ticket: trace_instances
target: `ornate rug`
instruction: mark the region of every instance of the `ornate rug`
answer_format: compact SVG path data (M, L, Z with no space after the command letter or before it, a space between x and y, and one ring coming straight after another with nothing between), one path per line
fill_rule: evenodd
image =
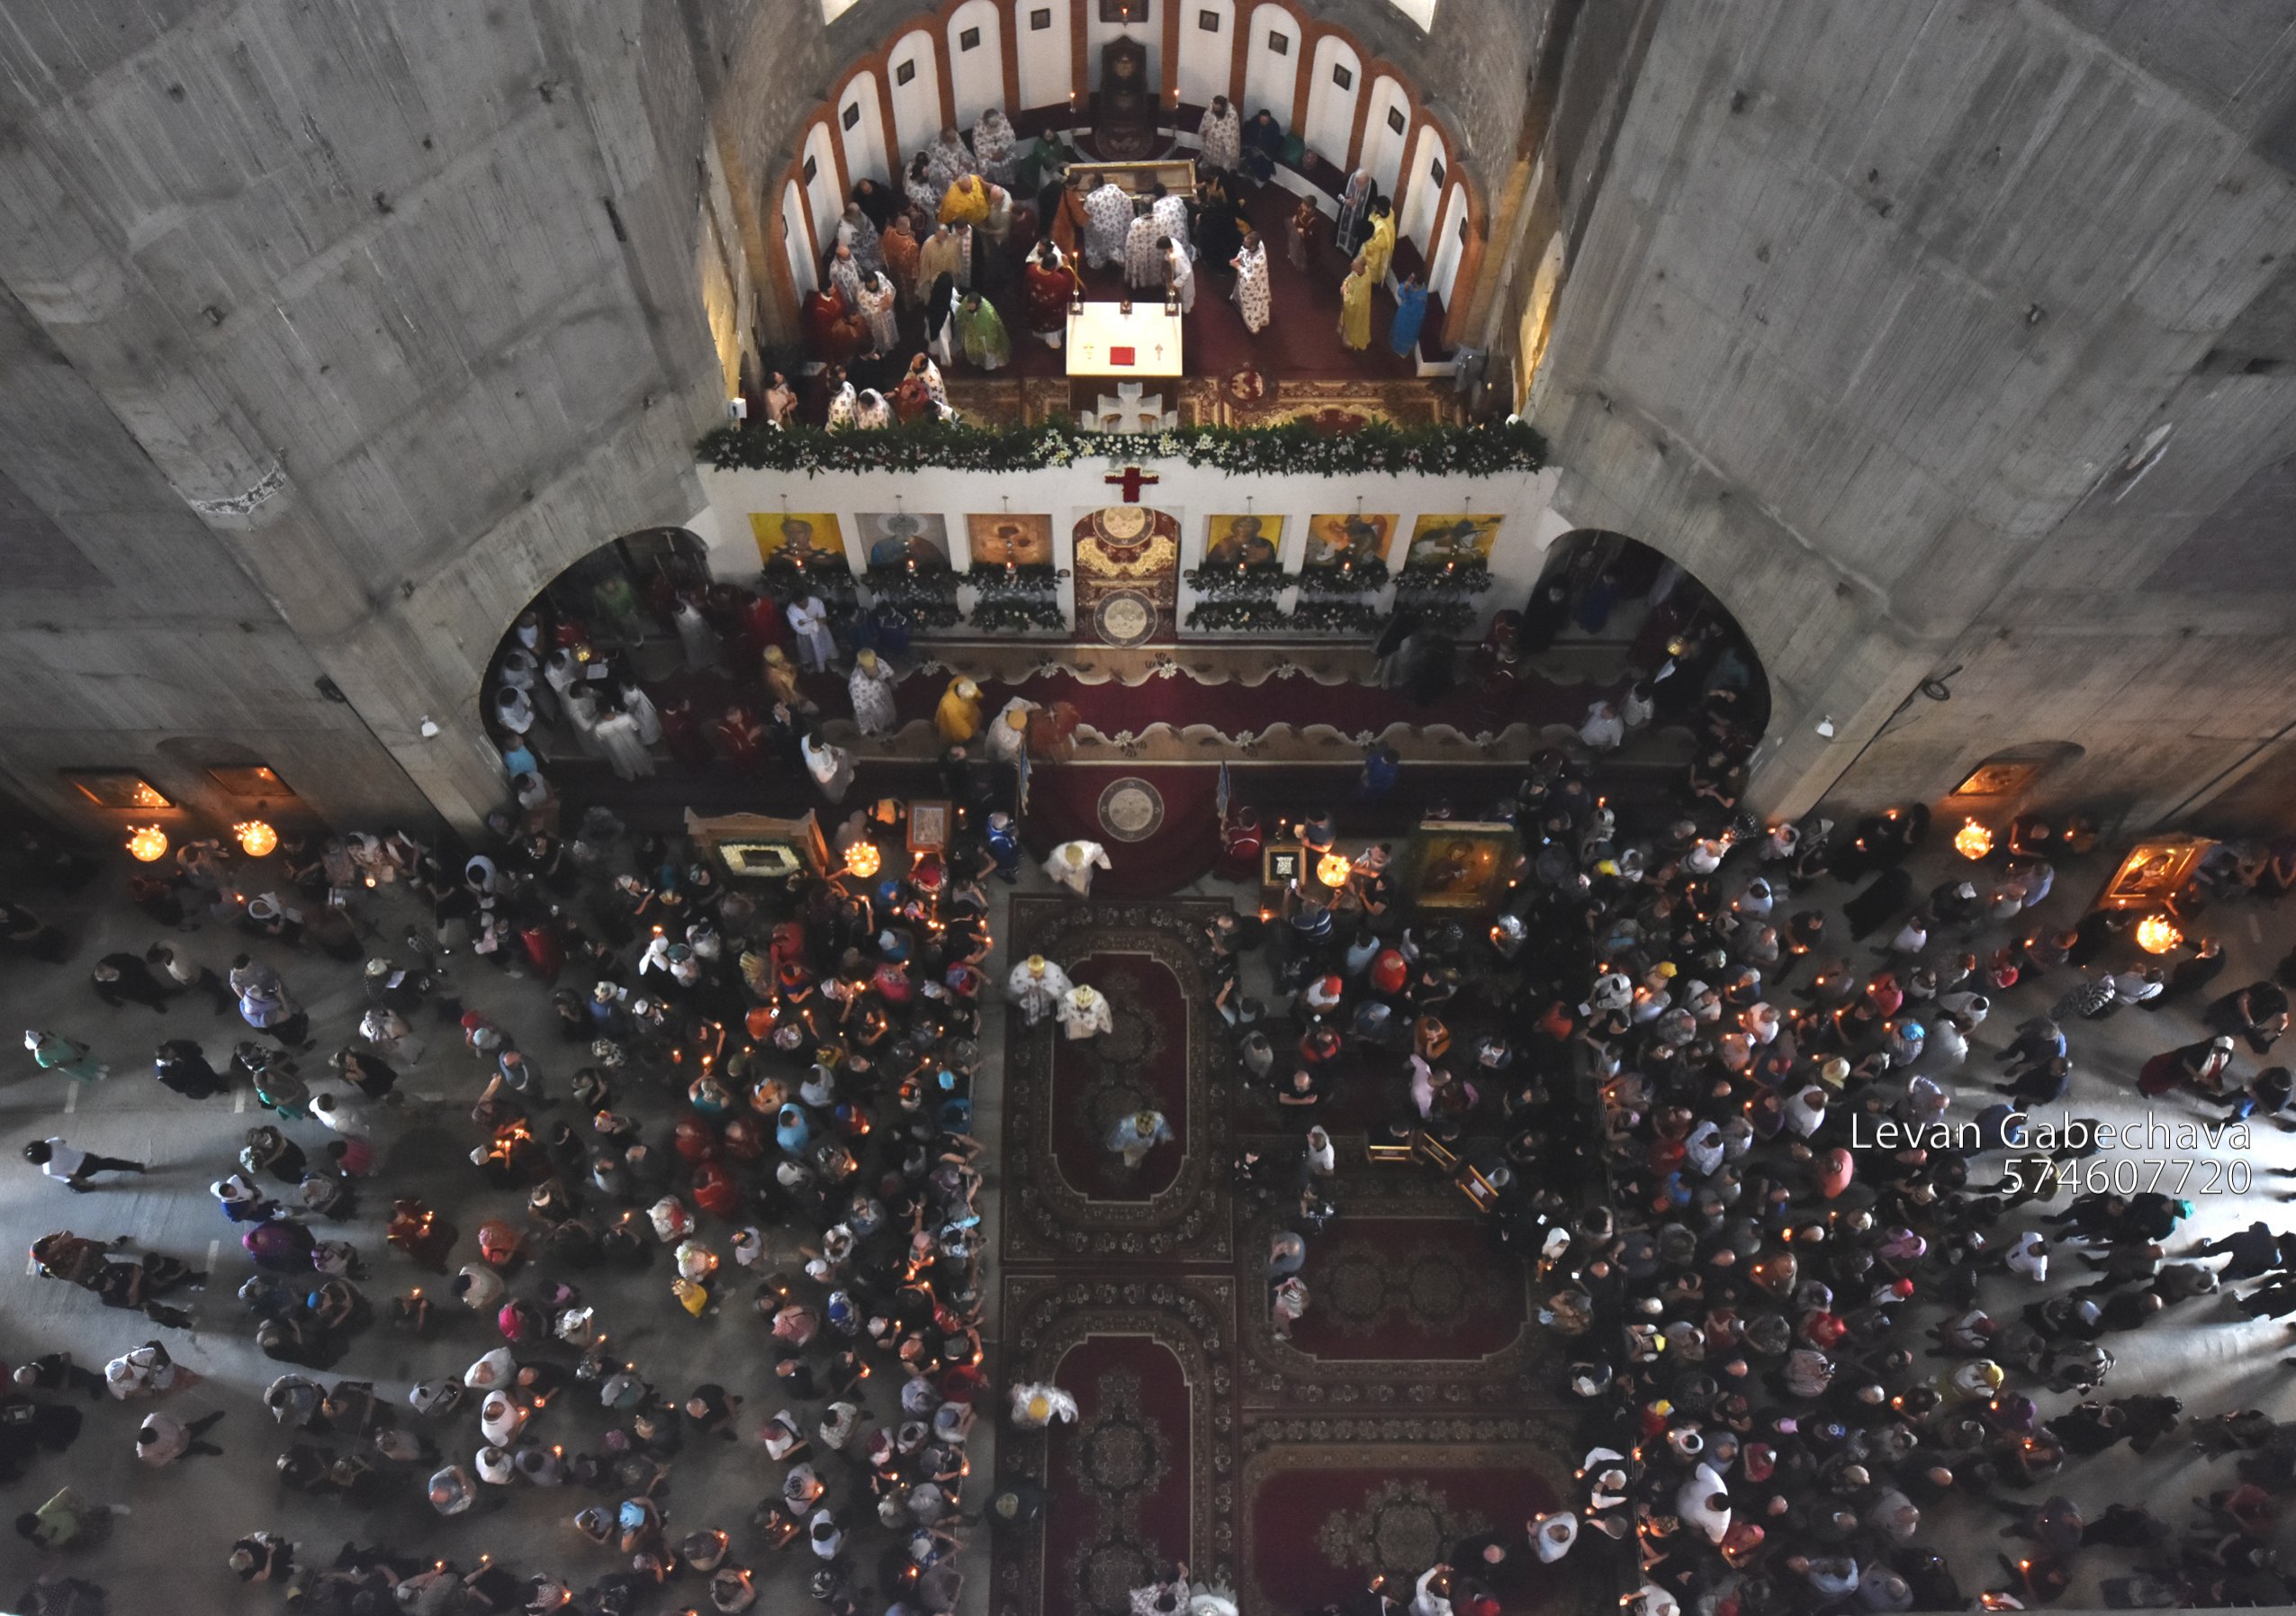
M1292 1616L1355 1590L1374 1571L1413 1577L1465 1537L1520 1523L1566 1495L1572 1460L1571 1412L1558 1405L1560 1346L1540 1330L1524 1264L1489 1244L1471 1205L1446 1178L1418 1164L1369 1164L1360 1127L1338 1133L1337 1219L1308 1239L1309 1311L1285 1341L1268 1322L1267 1242L1283 1209L1240 1202L1229 1187L1238 1145L1294 1136L1256 1106L1235 1115L1224 1026L1209 1008L1196 939L1216 903L1022 898L1013 901L1011 953L1043 952L1111 995L1117 1031L1072 1046L1051 1026L1008 1025L998 1375L1005 1380L1049 1379L1078 1397L1078 1423L1001 1440L1000 1466L1050 1494L1040 1525L994 1539L990 1607L996 1616L1124 1616L1127 1593L1186 1561L1196 1576L1235 1586L1245 1616ZM1592 1615L1616 1599L1599 1557L1579 1557L1509 1596L1507 1609ZM1177 1137L1126 1176L1104 1147L1107 1122L1146 1100L1166 1111Z

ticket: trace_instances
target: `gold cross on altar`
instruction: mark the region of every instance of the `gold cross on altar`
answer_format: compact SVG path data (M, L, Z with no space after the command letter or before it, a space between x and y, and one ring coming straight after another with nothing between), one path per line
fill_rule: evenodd
M1142 485L1157 483L1161 480L1157 474L1148 473L1136 466L1129 466L1121 473L1111 473L1104 477L1104 483L1121 485L1124 501L1129 504L1138 504Z

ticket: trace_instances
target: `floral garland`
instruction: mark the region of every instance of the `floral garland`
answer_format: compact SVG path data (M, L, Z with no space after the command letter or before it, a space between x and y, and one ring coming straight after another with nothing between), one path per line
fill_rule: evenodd
M1287 619L1272 600L1241 599L1220 601L1207 601L1192 608L1186 626L1193 629L1208 631L1256 632L1283 627Z
M1415 602L1427 599L1463 598L1478 594L1490 587L1492 579L1487 564L1480 560L1434 566L1408 566L1398 579L1397 592L1399 600L1408 598Z
M1377 592L1388 583L1391 573L1385 563L1375 557L1346 568L1323 567L1303 570L1297 577L1303 597L1331 599L1347 599Z
M872 597L880 604L897 609L909 618L915 627L927 630L951 627L963 620L963 614L957 602L959 579L946 568L918 569L915 573L896 567L871 569L865 580Z
M1064 629L1068 626L1057 600L1049 596L1033 599L1015 597L1000 600L983 599L975 608L970 617L970 627L978 630L999 632L1021 632L1034 628Z
M1208 565L1189 569L1183 573L1184 581L1205 598L1216 600L1272 600L1290 582L1280 562L1238 566Z
M840 472L950 470L1017 472L1103 458L1117 463L1174 459L1233 475L1302 474L1337 476L1413 474L1481 476L1536 472L1546 464L1547 445L1527 424L1400 426L1379 420L1350 433L1330 436L1301 420L1258 428L1205 427L1156 434L1107 435L1086 432L1064 420L1035 426L988 427L918 421L879 429L772 427L760 420L716 429L698 441L700 461L721 470L766 470L818 474Z
M1375 608L1357 601L1343 600L1302 599L1285 620L1286 627L1312 632L1368 636L1380 626L1381 616Z

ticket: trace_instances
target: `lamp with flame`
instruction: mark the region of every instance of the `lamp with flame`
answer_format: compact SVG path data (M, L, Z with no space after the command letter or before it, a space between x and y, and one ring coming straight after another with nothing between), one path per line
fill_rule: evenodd
M1958 853L1971 861L1982 861L1990 852L1994 843L1992 832L1974 818L1969 818L1954 835L1954 846Z
M234 824L233 830L242 849L249 857L262 858L272 853L278 846L278 836L274 827L265 821L257 819Z
M2147 953L2156 955L2165 954L2183 941L2183 934L2166 916L2159 914L2147 916L2138 923L2134 933L2137 943Z
M168 849L168 839L162 828L157 824L140 827L131 826L126 846L133 857L143 862L154 862L165 856Z
M1317 865L1317 873L1319 880L1328 887L1336 889L1344 885L1349 879L1353 867L1350 860L1343 854L1332 851L1320 856Z
M877 873L881 864L881 855L874 844L864 840L855 842L846 852L846 870L854 876L866 879Z

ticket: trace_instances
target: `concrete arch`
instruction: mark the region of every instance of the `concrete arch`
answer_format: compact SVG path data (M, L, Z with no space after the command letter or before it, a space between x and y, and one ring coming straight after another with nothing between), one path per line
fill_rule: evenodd
M1759 732L1768 730L1774 709L1767 657L1725 593L1726 582L1707 579L1664 546L1612 529L1578 527L1560 534L1549 546L1535 591L1561 582L1569 591L1574 610L1598 576L1615 581L1617 599L1608 627L1617 631L1625 621L1617 613L1637 602L1649 602L1648 609L1634 625L1627 655L1644 673L1652 673L1668 657L1667 640L1709 624L1718 625L1739 652L1749 673L1744 707L1750 725ZM1679 576L1670 586L1665 573L1670 565Z

